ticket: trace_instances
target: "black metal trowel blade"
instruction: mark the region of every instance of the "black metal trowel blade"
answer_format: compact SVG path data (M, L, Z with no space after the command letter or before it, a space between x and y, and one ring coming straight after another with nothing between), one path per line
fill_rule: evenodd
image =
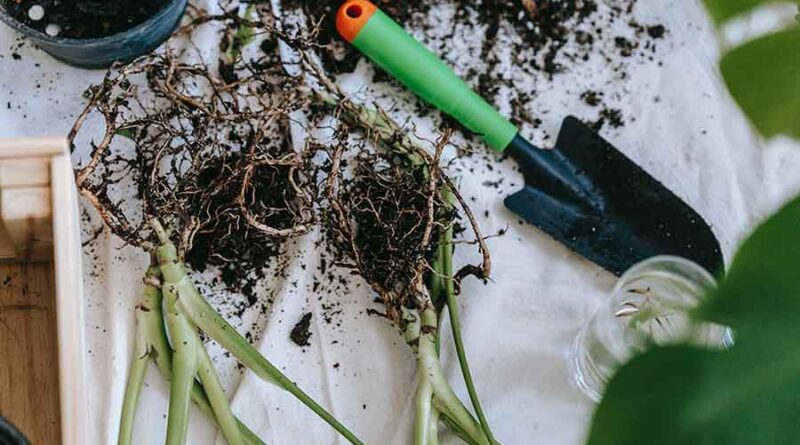
M563 123L556 147L552 150L540 150L518 136L505 152L517 160L525 177L526 185L524 189L506 198L505 203L509 209L569 248L613 273L619 275L636 263L656 255L673 255L690 259L713 273L722 272L724 266L719 244L709 226L699 214L663 185L575 117L568 117Z

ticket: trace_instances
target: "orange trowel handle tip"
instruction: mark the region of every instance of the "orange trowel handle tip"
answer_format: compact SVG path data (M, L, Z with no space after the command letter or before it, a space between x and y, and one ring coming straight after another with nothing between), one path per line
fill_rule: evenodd
M337 30L346 41L352 42L378 9L374 4L366 0L348 0L339 8L336 20Z

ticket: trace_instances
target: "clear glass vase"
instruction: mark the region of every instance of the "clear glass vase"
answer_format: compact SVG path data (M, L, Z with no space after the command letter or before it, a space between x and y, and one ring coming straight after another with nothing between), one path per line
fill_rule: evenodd
M617 282L610 301L602 306L578 334L573 344L571 355L575 370L575 380L580 390L594 401L599 401L605 386L620 366L651 345L664 345L674 343L685 343L714 348L726 347L731 341L729 330L721 326L695 321L689 313L716 284L714 278L700 266L686 259L667 256L660 256L639 263L626 272Z

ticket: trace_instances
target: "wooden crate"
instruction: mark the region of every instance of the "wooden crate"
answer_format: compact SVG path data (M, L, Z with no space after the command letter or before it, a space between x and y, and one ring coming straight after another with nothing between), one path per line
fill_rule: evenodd
M33 444L86 445L87 395L84 377L83 303L81 257L77 201L68 147L64 138L38 138L34 139L0 139L0 357L0 414L18 426Z

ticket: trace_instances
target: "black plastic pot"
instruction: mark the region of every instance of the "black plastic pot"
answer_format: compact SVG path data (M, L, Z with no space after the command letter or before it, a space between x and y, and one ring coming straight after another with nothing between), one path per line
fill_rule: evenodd
M0 445L29 445L29 443L26 439L17 429L1 416L0 417Z
M162 9L146 21L126 31L105 37L84 39L53 37L21 23L9 15L2 5L4 1L0 0L0 19L14 29L24 35L54 57L70 65L86 68L105 68L117 61L127 62L153 50L169 37L179 23L189 0L172 0Z

